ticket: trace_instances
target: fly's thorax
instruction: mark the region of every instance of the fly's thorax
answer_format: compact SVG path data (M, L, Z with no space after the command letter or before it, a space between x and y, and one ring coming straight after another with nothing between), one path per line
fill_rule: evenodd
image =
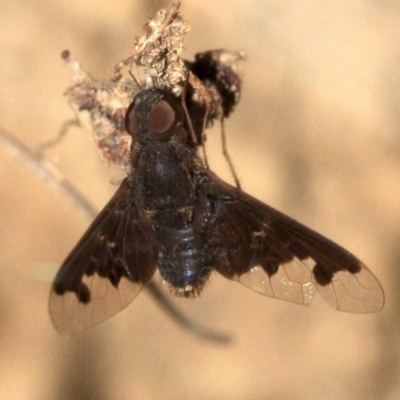
M166 142L150 142L142 146L135 154L132 165L134 173L131 178L133 195L137 202L146 210L158 210L168 208L173 208L186 206L194 204L196 197L196 186L195 177L193 171L193 156L190 149L180 143L170 141Z

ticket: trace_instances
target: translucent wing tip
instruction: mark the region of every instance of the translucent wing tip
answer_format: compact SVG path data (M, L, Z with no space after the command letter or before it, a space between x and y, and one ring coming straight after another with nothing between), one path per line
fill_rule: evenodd
M329 306L340 311L356 313L373 313L378 312L383 308L385 301L383 289L376 278L367 267L362 264L359 272L340 271L335 273L333 279L329 284L323 285L317 283L312 273L313 262L309 260L301 260L295 259L290 262L281 266L275 274L269 276L262 267L256 266L236 279L243 284L254 291L265 296L272 297L291 302L308 306L313 304L318 293Z
M68 291L62 294L58 294L52 289L49 300L49 311L52 322L57 331L61 334L69 335L83 331L100 323L109 318L127 306L137 295L141 289L141 285L133 282L123 277L118 284L118 287L113 286L110 281L95 274L87 279L91 295L90 301L86 303L80 302L74 291Z

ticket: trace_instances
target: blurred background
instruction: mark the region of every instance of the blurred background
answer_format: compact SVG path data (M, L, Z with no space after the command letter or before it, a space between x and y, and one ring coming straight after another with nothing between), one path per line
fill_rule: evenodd
M126 310L99 326L72 337L58 336L50 322L47 302L51 281L58 267L89 224L68 202L0 146L0 398L5 399L230 399L400 399L400 279L400 1L276 0L215 0L208 2L185 0L180 10L192 28L187 36L185 58L191 59L196 52L220 48L247 51L242 102L226 122L229 150L246 191L331 238L361 258L377 276L386 292L386 306L381 313L368 315L346 314L327 308L309 308L263 297L238 284L213 275L199 300L173 300L185 312L199 322L234 336L231 345L217 345L197 338L178 327L144 290ZM0 124L33 149L56 135L64 121L74 116L62 92L70 85L70 72L59 57L62 50L69 48L93 77L108 80L116 63L129 55L135 36L140 36L146 19L169 2L149 0L56 0L0 0ZM123 175L118 168L101 163L89 132L75 127L60 145L46 154L99 210L117 188L109 182ZM220 131L217 125L208 135L208 148L212 169L225 179L232 181L220 150Z

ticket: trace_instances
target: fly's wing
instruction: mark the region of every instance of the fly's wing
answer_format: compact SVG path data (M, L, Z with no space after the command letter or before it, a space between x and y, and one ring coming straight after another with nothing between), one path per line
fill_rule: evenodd
M263 295L305 305L311 305L317 291L330 306L341 311L367 313L380 311L384 304L384 293L377 279L363 263L346 250L319 234L245 193L219 179L215 174L208 172L209 184L207 196L209 204L208 209L214 213L208 240L209 251L217 253L215 269L225 277L237 280L254 291Z
M84 330L105 320L124 308L136 297L142 286L150 280L156 270L157 252L157 243L154 238L152 229L147 219L141 217L131 198L129 185L127 177L121 185L117 192L94 221L64 262L55 278L50 295L49 304L50 316L55 327L61 333L69 334Z

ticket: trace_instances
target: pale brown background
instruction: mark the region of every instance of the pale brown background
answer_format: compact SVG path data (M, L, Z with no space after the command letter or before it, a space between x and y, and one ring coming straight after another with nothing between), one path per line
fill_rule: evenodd
M47 310L47 297L55 266L59 265L88 225L70 205L4 149L0 148L0 399L223 399L400 399L399 366L400 286L400 1L312 0L224 0L202 1L186 0L181 10L193 27L186 40L187 58L199 51L215 48L243 49L248 53L243 100L227 124L230 149L245 190L325 234L358 255L374 271L386 291L387 305L380 314L362 315L341 313L327 308L313 309L262 297L242 286L214 275L199 301L177 301L182 308L204 323L235 335L235 343L225 348L203 342L181 330L156 305L144 291L126 310L99 327L72 338L58 337L50 323ZM62 95L71 79L59 56L63 49L70 48L93 77L108 78L115 62L129 55L134 36L141 34L142 24L164 3L160 1L118 0L12 0L0 0L0 124L33 147L56 134L61 124L73 114ZM65 141L48 155L100 210L115 189L109 179L121 176L118 170L101 164L88 133L74 128ZM213 169L226 179L231 179L220 155L218 128L209 135Z

